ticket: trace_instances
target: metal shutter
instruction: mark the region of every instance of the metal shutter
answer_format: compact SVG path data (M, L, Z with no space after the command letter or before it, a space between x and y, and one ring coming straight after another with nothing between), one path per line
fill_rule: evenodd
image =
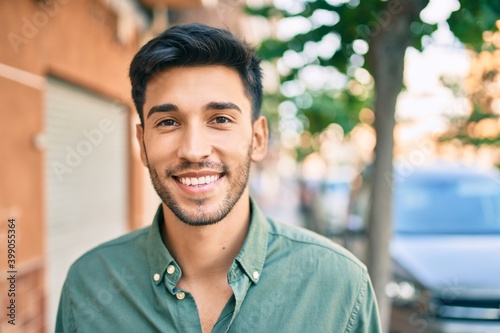
M47 310L49 331L53 332L61 289L69 267L78 257L93 247L126 232L127 221L128 193L127 113L123 106L95 95L64 82L50 78L46 95L46 155L45 159L47 242Z

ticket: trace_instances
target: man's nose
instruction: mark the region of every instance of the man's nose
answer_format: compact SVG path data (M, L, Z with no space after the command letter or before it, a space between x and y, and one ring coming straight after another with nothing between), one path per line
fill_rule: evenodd
M195 126L188 126L185 130L184 135L182 136L178 151L178 157L192 162L198 162L210 156L212 152L212 148L210 143L208 139L207 133L202 128Z

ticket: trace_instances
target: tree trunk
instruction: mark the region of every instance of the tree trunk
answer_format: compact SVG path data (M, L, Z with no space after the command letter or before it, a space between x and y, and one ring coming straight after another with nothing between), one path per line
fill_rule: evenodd
M391 306L390 301L385 293L385 287L392 274L392 266L389 251L389 247L392 230L392 187L393 159L395 112L397 98L403 86L404 54L411 41L410 25L414 20L418 20L419 13L427 4L429 0L390 0L384 11L379 12L378 21L379 25L377 30L372 31L370 42L369 60L371 65L375 83L375 106L374 104L376 137L375 158L373 168L373 183L370 210L368 221L368 266L377 298L381 317L383 332L389 332Z

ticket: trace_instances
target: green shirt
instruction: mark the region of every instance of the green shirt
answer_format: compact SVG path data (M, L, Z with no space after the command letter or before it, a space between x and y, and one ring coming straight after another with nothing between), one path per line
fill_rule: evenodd
M344 332L381 332L375 298L365 266L347 251L327 239L302 229L276 223L266 217L251 200L252 217L247 237L227 276L233 295L223 310L212 332L256 333L269 332L275 333ZM85 254L74 263L70 269L63 288L57 317L56 332L140 332L202 332L195 300L190 293L175 287L183 272L162 242L159 225L163 222L163 214L160 206L151 226L131 233L101 245Z

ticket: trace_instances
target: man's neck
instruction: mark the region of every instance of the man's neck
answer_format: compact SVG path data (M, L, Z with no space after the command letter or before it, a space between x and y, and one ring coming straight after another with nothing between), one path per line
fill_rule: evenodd
M250 203L248 194L244 193L227 216L216 224L205 226L191 226L181 222L163 203L164 221L164 227L162 231L162 236L166 246L181 268L183 273L183 280L194 280L226 277L229 269L244 243L250 222Z

